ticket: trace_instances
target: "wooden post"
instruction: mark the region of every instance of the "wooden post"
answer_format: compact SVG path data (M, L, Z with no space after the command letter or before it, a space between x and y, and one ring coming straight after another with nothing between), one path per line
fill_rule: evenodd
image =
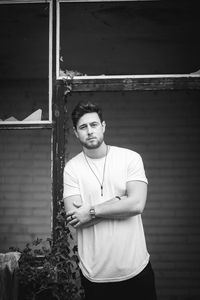
M53 234L54 241L56 238L56 226L57 224L56 219L59 207L59 202L63 196L63 173L65 161L65 139L64 141L65 131L64 125L65 113L64 108L65 104L64 87L63 85L56 85L56 89L55 96L53 104L53 129L52 133L53 143L53 166L52 171L53 179L53 183L52 187L53 191Z
M57 80L56 75L56 40L57 42L56 34L57 4L57 0L53 0L53 24L52 53L53 60L52 67L52 85L53 89L52 106L52 117L53 121L52 128L52 186L53 210L52 227L53 239L55 243L58 233L56 229L57 225L57 219L58 211L60 208L60 202L63 197L63 172L65 164L65 136L66 104L67 96L72 90L70 79Z
M52 134L52 198L53 212L52 223L52 227L53 239L55 242L56 236L56 227L57 223L56 220L59 206L59 202L62 198L63 188L63 179L64 157L64 153L65 151L64 144L64 95L63 84L57 82L56 77L56 35L57 5L57 1L53 0L53 24L52 29L53 27L52 37L53 35L52 42L52 56L53 60L52 67L52 86L53 90L52 103L52 117L53 121Z

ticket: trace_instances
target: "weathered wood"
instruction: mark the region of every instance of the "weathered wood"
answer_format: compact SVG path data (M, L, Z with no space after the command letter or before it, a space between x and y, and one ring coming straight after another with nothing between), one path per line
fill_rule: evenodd
M52 124L48 123L50 124L23 124L25 123L19 124L21 123L14 124L14 122L11 124L9 124L5 122L5 124L2 122L0 125L0 130L4 129L7 130L17 130L34 129L52 129Z
M124 0L61 0L58 2L123 2ZM134 2L141 1L158 1L156 0L125 0L127 1L133 2L136 1Z
M56 81L56 38L57 40L56 34L57 10L56 12L57 4L57 0L53 0L53 28L52 51L53 62L52 65L52 85L53 89L52 106L53 129L52 130L52 156L53 160L52 165L52 189L53 211L53 217L52 222L53 236L54 242L58 236L57 223L57 217L60 206L59 204L61 199L63 198L63 172L65 161L65 133L64 122L65 114L64 105L65 107L64 85L60 85L58 81Z
M200 90L200 76L198 75L157 75L159 76L153 75L146 76L142 75L138 75L136 76L107 76L102 76L98 78L98 76L94 78L91 75L91 79L89 76L86 78L76 77L68 81L72 86L72 91L76 92L85 91L133 91L138 90L142 91L142 90L146 91L151 90Z
M63 86L57 85L55 88L55 94L53 98L53 128L52 132L53 142L52 149L53 153L52 176L52 185L53 207L53 237L55 241L57 234L56 228L57 224L57 217L59 206L59 202L63 197L63 172L65 161L65 156L64 125L64 117L65 113L63 108L64 106L64 90Z

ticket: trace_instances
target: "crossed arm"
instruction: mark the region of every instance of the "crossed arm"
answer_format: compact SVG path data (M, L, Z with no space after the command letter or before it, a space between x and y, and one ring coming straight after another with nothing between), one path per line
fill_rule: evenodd
M83 206L81 203L81 196L77 195L64 198L65 210L66 208L67 222L75 228L84 227L88 227L93 225L105 219L114 219L125 218L137 215L142 213L145 206L147 194L147 183L140 181L131 181L127 182L126 191L126 195L121 196L121 200L114 198L108 200L104 202L93 206L95 210L96 216L95 220L91 218L89 211L91 207L85 204Z

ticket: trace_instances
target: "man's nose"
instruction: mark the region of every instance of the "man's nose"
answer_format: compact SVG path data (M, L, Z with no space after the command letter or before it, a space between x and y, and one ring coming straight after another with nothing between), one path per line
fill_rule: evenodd
M93 133L92 132L92 127L89 125L87 128L88 135L89 134Z

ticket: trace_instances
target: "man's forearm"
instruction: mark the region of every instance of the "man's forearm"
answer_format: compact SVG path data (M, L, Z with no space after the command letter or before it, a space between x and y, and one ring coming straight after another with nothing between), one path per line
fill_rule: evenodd
M137 215L142 213L142 211L135 201L135 206L132 198L127 196L123 196L120 201L109 201L102 203L98 204L94 206L97 219L98 218L108 219L125 218Z
M123 219L128 217L133 216L133 214L130 210L130 204L124 203L124 201L127 201L127 196L122 196L124 197L119 197L122 199L119 199L115 197L106 201L101 203L94 206L96 217L85 223L80 226L82 228L86 228L94 225L97 224L106 219ZM123 204L118 204L116 203L122 202L123 200ZM135 215L138 214L138 210L137 212L136 210Z
M127 196L123 196L121 200L116 202L111 202L101 203L94 206L96 214L97 217L106 218L110 219L119 217L124 218L125 218L137 215L142 213L145 206L147 194L147 185L145 182L139 181L132 181L127 183Z
M81 228L85 228L95 225L99 223L106 218L99 217L95 216L97 217L94 219L92 219L86 223L85 223L80 226ZM121 200L119 200L119 199L115 197L115 198L110 199L102 203L104 204L108 203L112 204L110 203L115 203ZM116 217L114 218L120 218L120 215L117 216L119 217L114 216Z

